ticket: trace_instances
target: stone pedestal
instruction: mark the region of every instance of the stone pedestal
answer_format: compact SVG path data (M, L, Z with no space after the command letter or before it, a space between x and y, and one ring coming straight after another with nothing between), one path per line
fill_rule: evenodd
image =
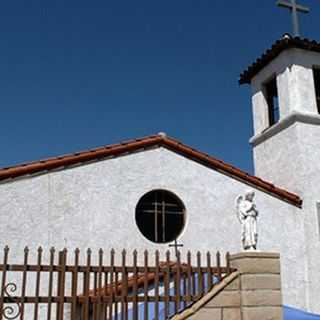
M281 287L280 264L280 255L275 253L253 252L244 252L231 256L231 266L237 269L239 273L241 310L241 320L282 320L282 300Z
M231 256L231 266L237 270L224 279L202 298L180 314L176 315L172 320L183 320L187 319L196 320L282 320L282 301L281 288L280 265L280 255L275 253L251 252L244 252Z

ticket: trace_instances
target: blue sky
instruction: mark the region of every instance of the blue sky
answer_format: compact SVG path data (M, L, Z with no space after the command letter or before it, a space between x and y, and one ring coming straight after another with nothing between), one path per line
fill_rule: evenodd
M162 131L188 144L252 173L251 149L247 141L252 134L252 118L249 86L239 86L237 82L239 73L285 32L291 31L291 21L288 11L277 7L274 0L222 1L208 0L139 0L135 1L121 0L114 1L98 0L27 0L1 1L0 8L0 146L0 167L81 150L156 133ZM303 16L301 22L303 36L319 40L320 1L301 0L302 4L311 5L312 13L308 16Z

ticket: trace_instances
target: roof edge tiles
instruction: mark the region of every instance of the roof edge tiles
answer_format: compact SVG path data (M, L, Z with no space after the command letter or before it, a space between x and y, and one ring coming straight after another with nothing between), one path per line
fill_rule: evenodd
M208 167L238 180L298 207L302 207L302 199L297 195L287 191L257 177L245 172L209 155L185 145L179 141L161 133L157 135L153 135L112 145L108 145L103 147L75 153L37 161L0 169L0 181L10 180L27 175L46 172L53 170L81 164L96 160L96 161L111 157L115 157L158 146L161 146Z
M256 75L267 65L281 53L285 50L293 48L297 48L311 51L316 52L320 52L320 43L315 41L304 38L297 37L293 37L289 34L285 34L282 38L274 43L271 48L267 50L252 64L244 71L240 74L239 83L240 85L245 84L250 84L253 77Z

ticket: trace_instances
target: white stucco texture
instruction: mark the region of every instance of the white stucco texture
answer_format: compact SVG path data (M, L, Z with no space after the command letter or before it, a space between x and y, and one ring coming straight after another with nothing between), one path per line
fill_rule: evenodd
M157 245L150 242L141 235L135 223L135 207L140 198L152 189L166 189L176 194L183 202L186 208L187 222L178 242L184 243L183 252L188 250L206 252L219 250L224 253L228 251L235 253L241 250L241 228L236 216L234 202L236 197L252 187L215 171L164 148L156 148L132 154L33 177L27 177L0 185L0 219L1 245L9 244L16 259L21 258L23 247L28 244L32 249L41 244L47 250L50 246L85 249L90 246L94 251L101 247L107 250L114 248L119 252L123 248L130 250L138 249L141 254L144 249L158 249L162 252L168 249L168 245ZM284 300L286 304L302 308L307 308L307 284L306 254L304 224L304 211L261 191L256 190L256 204L260 214L258 222L259 230L259 250L281 252Z
M301 239L295 238L303 244L305 252L297 259L303 259L305 266L305 281L302 287L306 291L305 306L308 311L320 313L320 270L319 266L320 256L320 233L317 212L317 204L320 200L320 116L317 109L313 68L320 66L320 53L297 49L290 49L283 52L261 71L257 74L252 83L253 97L252 96L255 127L254 137L250 140L254 147L254 157L255 175L272 182L276 185L296 193L303 199L303 207L300 213L303 223L303 235ZM265 81L276 75L279 97L280 121L270 128L268 122L268 107L263 93Z

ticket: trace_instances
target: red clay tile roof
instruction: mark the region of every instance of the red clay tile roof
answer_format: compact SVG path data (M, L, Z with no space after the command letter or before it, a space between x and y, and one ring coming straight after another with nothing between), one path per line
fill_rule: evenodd
M259 58L251 65L244 71L240 74L239 84L250 84L253 77L258 74L261 70L281 53L285 50L292 48L298 48L315 52L320 52L320 43L308 39L304 39L297 37L292 37L288 34L285 34L282 39L275 42L270 49L269 49Z
M19 165L6 168L0 169L0 181L17 178L26 175L41 173L45 173L54 169L61 169L70 166L104 159L110 157L114 157L154 147L164 147L183 156L240 181L296 206L301 207L302 203L302 199L297 195L277 187L270 183L223 162L209 155L194 149L178 141L163 134L158 134L117 144L111 145L76 153Z

